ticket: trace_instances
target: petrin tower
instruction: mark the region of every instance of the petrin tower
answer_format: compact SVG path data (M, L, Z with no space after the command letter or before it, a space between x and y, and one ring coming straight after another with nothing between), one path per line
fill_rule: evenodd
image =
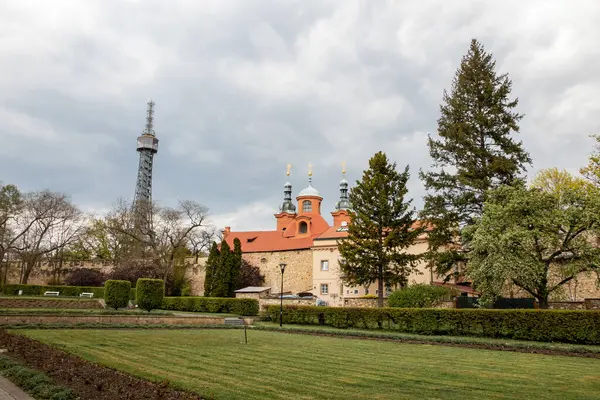
M140 203L151 204L152 188L152 179L153 157L157 153L159 140L155 137L155 133L153 129L154 102L150 99L147 104L146 121L145 128L141 136L137 137L137 150L140 154L138 172L133 205L135 209Z

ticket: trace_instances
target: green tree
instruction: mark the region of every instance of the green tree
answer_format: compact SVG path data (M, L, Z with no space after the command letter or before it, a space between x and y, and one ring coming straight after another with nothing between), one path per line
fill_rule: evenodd
M467 274L473 280L475 287L483 293L483 301L490 303L499 295L506 291L508 285L515 285L537 299L541 308L547 308L549 296L581 273L588 271L599 271L600 259L600 250L593 240L600 226L600 194L585 187L567 187L559 192L521 186L504 186L490 192L481 220L465 232L469 239L471 250Z
M459 275L458 266L469 260L461 229L472 224L481 216L488 191L501 185L511 185L521 180L520 176L525 170L525 165L531 163L530 155L523 149L521 142L516 142L511 136L520 130L518 124L523 116L514 111L519 101L509 99L512 85L507 74L496 75L494 58L474 38L467 53L463 58L453 80L450 93L444 91L443 103L440 107L441 116L438 120L438 138L429 137L428 143L432 164L432 170L419 174L428 192L424 199L426 203L420 217L431 224L432 230L428 233L429 249L428 255L439 275L445 275L448 279L451 274Z
M213 289L215 286L216 273L220 258L220 252L217 243L213 241L205 267L206 272L204 286L204 296L209 297L213 297Z
M409 178L409 170L408 165L401 174L396 169L396 163L390 163L384 152L378 152L369 161L369 168L363 172L362 178L351 191L350 196L352 210L347 239L342 240L339 248L341 258L340 265L344 281L351 286L364 286L378 281L378 306L383 307L384 281L387 285L406 284L408 275L413 271L420 256L406 253L406 249L413 244L423 229L416 227L415 210L411 206L412 199L406 201L407 189L406 185Z
M228 278L228 297L235 297L235 291L237 288L236 286L239 281L242 267L242 250L241 243L240 239L236 237L233 242L234 246L234 249L231 255L231 261L229 264L230 268L230 272Z
M600 135L592 135L591 137L596 141L596 145L595 152L590 155L588 159L588 164L584 167L580 169L580 173L587 179L595 185L600 187Z

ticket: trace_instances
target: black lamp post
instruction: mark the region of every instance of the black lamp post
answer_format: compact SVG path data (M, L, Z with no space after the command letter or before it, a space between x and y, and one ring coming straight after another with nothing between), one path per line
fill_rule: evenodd
M282 327L283 304L283 278L286 265L286 263L280 263L281 275L281 282L280 301L280 327Z

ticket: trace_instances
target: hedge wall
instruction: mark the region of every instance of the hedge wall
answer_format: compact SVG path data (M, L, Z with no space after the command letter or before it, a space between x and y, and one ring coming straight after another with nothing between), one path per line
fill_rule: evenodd
M246 316L251 316L258 315L259 309L259 304L257 299L218 298L202 297L165 297L163 303L163 309L168 310L217 313L229 313Z
M159 279L141 278L137 280L136 289L136 300L139 308L148 311L161 308L163 303L165 288L164 280Z
M487 309L410 309L388 308L346 308L299 306L285 306L283 316L283 322L289 324L326 325L340 328L387 329L411 333L430 335L440 335L473 336L539 341L590 344L600 344L600 311L533 310L515 309L509 310ZM279 321L279 306L269 306L266 310L272 321Z
M69 296L78 297L80 293L94 293L94 298L104 298L104 287L67 286L54 286L40 285L18 284L5 284L2 291L5 295L18 295L19 290L23 290L23 296L43 296L45 291L59 291L61 296ZM129 299L134 301L135 297L135 288L132 288Z

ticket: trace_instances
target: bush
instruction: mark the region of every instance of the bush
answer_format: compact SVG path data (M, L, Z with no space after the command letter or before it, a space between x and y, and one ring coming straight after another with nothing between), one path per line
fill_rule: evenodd
M107 307L116 309L127 307L129 300L131 288L131 282L123 280L108 280L105 284L105 292L104 297Z
M361 296L358 298L365 299L378 299L378 296L373 294L368 294L366 295Z
M96 269L86 268L79 268L73 270L69 274L65 280L65 283L70 286L102 286L106 280L106 277L104 273Z
M584 344L600 344L600 311L539 310L517 309L506 310L490 309L416 309L394 308L348 308L305 306L285 306L283 316L283 322L288 324L325 325L341 328L386 329L409 333L432 335L474 336L552 342L560 342ZM269 306L266 311L271 320L279 321L279 306Z
M94 293L94 298L104 298L104 287L74 286L62 286L40 285L14 284L5 284L2 291L7 295L18 295L19 290L22 290L24 296L42 296L47 291L59 291L61 296L71 296L76 297L83 293Z
M202 297L165 297L163 303L163 309L168 310L217 313L229 313L246 316L251 316L258 315L259 309L259 304L257 299L218 298Z
M446 287L421 284L416 284L406 288L395 291L389 296L388 301L389 307L416 308L432 308L440 304L442 301L451 299L456 292Z
M136 299L138 307L149 312L154 309L158 309L162 306L164 297L165 287L164 281L160 279L141 278L137 280L136 291Z

